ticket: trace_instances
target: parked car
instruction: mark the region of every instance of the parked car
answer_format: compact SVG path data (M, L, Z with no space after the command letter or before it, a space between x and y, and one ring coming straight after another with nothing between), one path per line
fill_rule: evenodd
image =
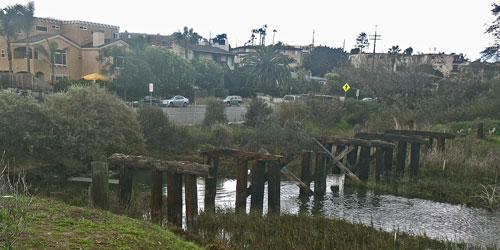
M368 98L363 98L362 101L367 102L372 102L373 100L373 98L372 98L366 97Z
M132 107L138 107L144 105L160 106L160 100L154 97L150 96L145 96L145 97L137 101L135 101L130 103Z
M189 99L182 96L177 95L169 99L162 100L161 102L161 106L170 107L178 106L179 107L187 107L188 103L189 103Z
M299 98L299 96L297 95L285 95L283 98L283 102L294 102L298 100Z
M240 96L228 96L223 100L223 104L224 103L229 106L233 105L240 106L242 103L242 97Z

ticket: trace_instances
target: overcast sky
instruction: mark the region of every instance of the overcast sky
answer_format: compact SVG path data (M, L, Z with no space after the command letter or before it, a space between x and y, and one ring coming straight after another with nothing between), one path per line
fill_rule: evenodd
M315 29L315 45L323 45L342 48L344 40L346 50L353 48L357 35L362 32L372 35L376 26L383 39L377 42L376 52L385 52L393 45L399 45L402 49L412 46L415 52L431 53L429 52L463 53L470 59L474 60L480 57L480 51L493 41L492 36L483 33L494 18L490 13L492 0L422 0L418 1L400 0L366 0L350 1L328 0L287 1L257 0L250 1L206 0L202 1L196 0L159 1L145 0L134 1L94 0L76 1L64 0L35 0L36 17L49 17L66 20L79 20L103 23L120 26L121 31L161 34L170 34L186 26L192 28L205 38L226 32L231 46L241 46L250 39L251 30L267 24L269 28L266 44L272 44L273 29L277 29L275 41L280 41L292 45L304 45L311 44ZM0 7L17 3L27 4L28 0L2 0Z

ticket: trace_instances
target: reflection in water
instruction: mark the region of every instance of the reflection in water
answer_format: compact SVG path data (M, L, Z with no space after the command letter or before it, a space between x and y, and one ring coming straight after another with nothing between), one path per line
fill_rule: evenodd
M352 189L343 189L343 176L333 177L329 176L327 180L327 187L340 184L340 189L333 191L328 188L326 193L322 195L305 196L299 196L299 189L294 183L287 181L281 181L281 212L294 214L303 213L319 214L329 217L344 219L353 222L359 222L389 231L399 230L427 236L434 238L484 244L488 245L495 244L500 245L500 212L490 212L486 210L419 199L411 199L389 195L376 195L372 190ZM236 193L236 180L217 179L216 207L234 209ZM137 173L134 177L134 188L144 191L149 191L150 173ZM197 180L198 186L198 208L203 211L204 191L204 181L202 177ZM264 199L264 213L267 213L267 186L266 184ZM250 196L247 201L247 213L250 208Z

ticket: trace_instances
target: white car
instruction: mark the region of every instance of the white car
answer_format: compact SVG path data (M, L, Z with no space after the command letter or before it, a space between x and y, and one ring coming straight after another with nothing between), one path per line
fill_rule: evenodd
M227 96L223 101L226 105L230 106L233 105L240 106L242 104L242 100L241 96Z
M182 107L180 106L185 107L188 105L189 101L189 99L182 96L174 96L173 98L162 100L162 106L173 107L175 106Z

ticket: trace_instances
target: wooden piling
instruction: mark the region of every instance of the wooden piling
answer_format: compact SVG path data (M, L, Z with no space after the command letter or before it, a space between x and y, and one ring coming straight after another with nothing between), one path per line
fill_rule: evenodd
M311 178L311 169L310 171L311 165L312 151L309 151L303 150L302 153L301 176L300 180L306 185L306 186L310 188ZM305 189L304 188L300 188L300 194L303 195L307 193Z
M163 216L162 206L163 202L163 174L162 172L157 170L153 170L151 174L151 220L155 222L162 222Z
M323 152L316 152L315 169L315 174L314 178L315 182L314 187L314 193L318 194L320 193L324 193L326 190L326 154Z
M432 137L430 137L429 140L427 147L428 149L432 150L433 146L433 144L434 138Z
M167 172L167 202L168 206L167 211L167 220L177 226L182 228L182 174Z
M370 151L371 149L370 147L362 146L360 151L359 170L359 176L360 180L365 181L369 180L368 179L369 173L370 155Z
M479 122L478 124L477 135L478 138L483 139L484 137L484 132L483 128L484 126L483 122Z
M444 152L445 150L445 138L437 138L437 148L439 152Z
M109 209L109 196L108 167L107 162L91 162L92 172L92 182L90 187L91 193L91 204L95 207L107 210Z
M216 181L218 168L219 158L218 156L209 156L207 161L207 165L212 165L209 169L209 175L214 178L206 178L205 185L205 199L204 203L205 207L205 211L208 212L208 211L215 212L215 208L216 186Z
M384 180L388 183L390 183L392 173L393 155L394 150L392 149L385 149L384 152L384 164L385 168L384 173Z
M358 155L358 147L356 146L354 146L354 150L350 152L347 156L347 167L353 171L354 171Z
M196 175L191 175L185 174L185 194L186 216L186 224L189 231L196 226L198 219L198 212L197 183L197 179ZM182 212L182 206L181 209Z
M384 152L382 148L378 147L376 149L376 158L375 177L375 182L379 182L380 180L380 175L381 175L383 171L384 161Z
M120 167L119 184L118 192L120 209L123 210L127 209L130 203L130 201L132 190L132 185L133 169L124 164L123 163Z
M407 148L407 142L399 141L398 143L397 150L396 169L396 173L399 175L403 175L406 162Z
M253 213L257 213L262 214L263 206L264 190L266 165L266 161L255 161L252 167L251 193L251 204L250 211Z
M274 214L279 215L280 213L280 167L279 162L275 161L271 161L267 163L268 189L268 208L269 214Z
M337 156L347 147L344 145L337 145L335 152L335 156ZM332 174L339 174L341 173L341 169L335 165L333 167ZM341 160L342 162L342 159Z
M410 176L412 177L416 177L418 173L419 167L420 148L421 144L419 143L411 143L410 162Z
M238 162L237 181L236 188L236 203L235 201L236 212L246 212L247 189L248 181L248 160L241 160L239 161Z

